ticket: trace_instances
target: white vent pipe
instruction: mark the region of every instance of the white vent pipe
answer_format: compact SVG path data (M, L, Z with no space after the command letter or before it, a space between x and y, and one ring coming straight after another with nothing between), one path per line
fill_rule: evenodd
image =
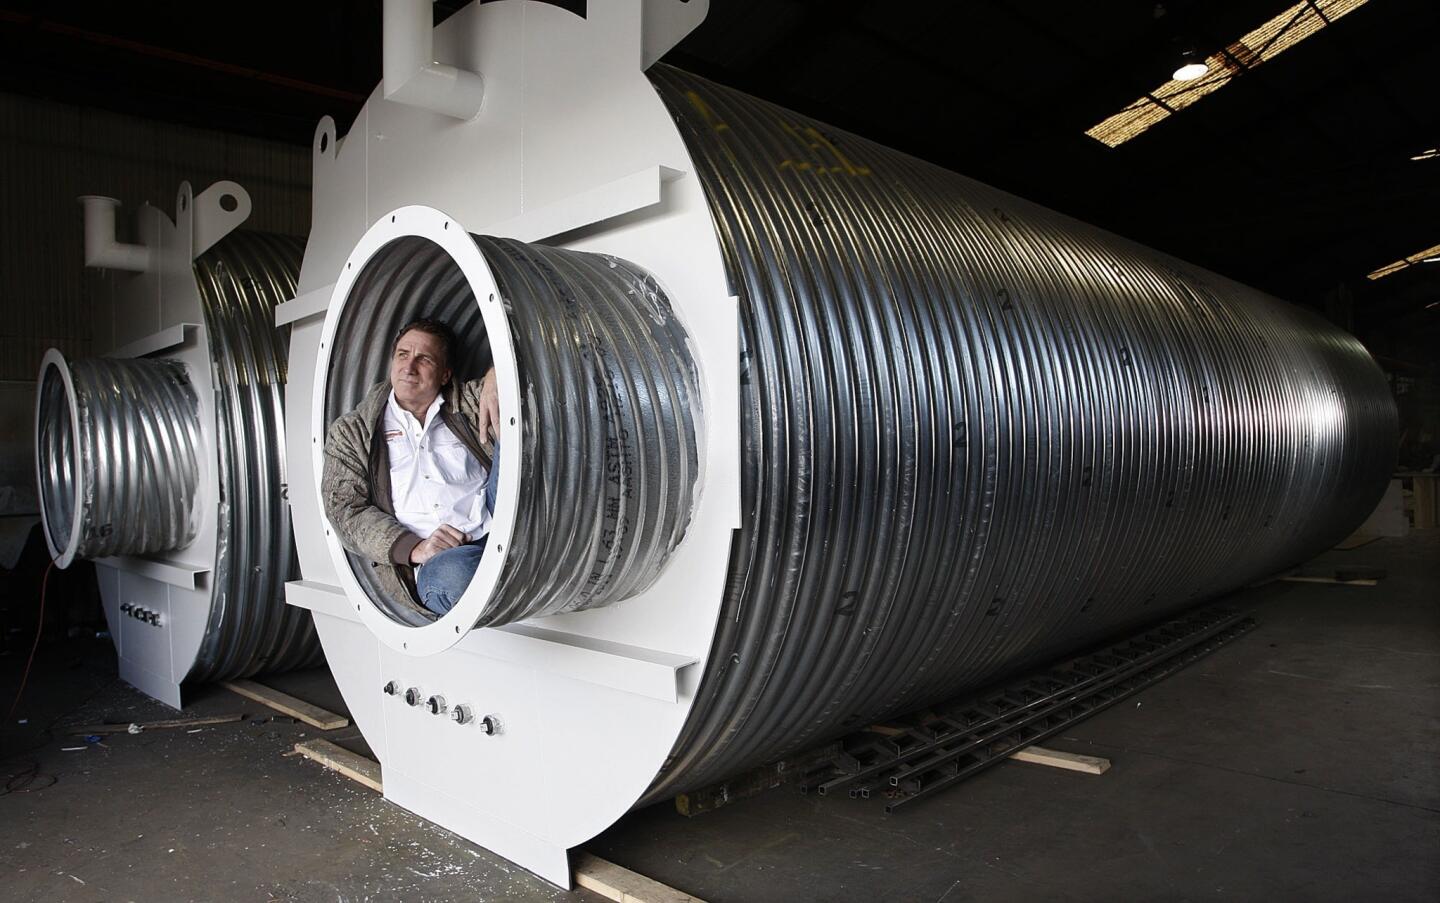
M423 108L462 120L472 119L479 113L483 95L483 80L477 73L438 63L434 59L432 0L383 0L383 93L387 100Z
M150 249L142 245L121 244L116 239L115 212L120 203L116 198L88 195L78 199L84 209L84 263L86 267L122 270L136 272L145 272L149 267L151 258Z

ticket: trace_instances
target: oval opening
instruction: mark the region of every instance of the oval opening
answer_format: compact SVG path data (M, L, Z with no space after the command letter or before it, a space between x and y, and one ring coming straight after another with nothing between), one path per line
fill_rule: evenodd
M383 245L365 264L347 296L331 344L332 349L343 349L343 353L332 352L325 377L324 420L326 430L336 419L357 408L376 391L388 397L390 367L395 341L403 327L421 317L446 322L456 337L448 363L455 386L483 377L493 360L476 294L459 265L441 246L421 236L402 236ZM404 582L405 596L400 596L395 583L385 577L389 562L375 562L346 549L346 559L357 582L375 607L398 623L418 627L434 623L440 616L422 606L414 593L414 583ZM384 431L383 403L371 428ZM372 462L381 452L372 444Z
M42 518L51 550L58 560L73 553L72 536L75 515L74 500L79 497L78 470L76 459L77 440L68 390L59 366L51 361L44 369L38 393L38 408L36 448Z

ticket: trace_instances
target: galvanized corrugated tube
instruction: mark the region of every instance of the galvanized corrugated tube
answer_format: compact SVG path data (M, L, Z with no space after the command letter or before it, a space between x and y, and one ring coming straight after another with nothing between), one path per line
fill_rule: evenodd
M201 442L197 398L184 365L172 360L87 359L68 362L53 353L42 367L37 404L37 461L44 528L58 563L64 568L76 559L148 554L184 546L194 539L199 525L195 504L200 471Z
M215 392L219 488L217 552L208 625L189 680L219 680L318 665L322 655L309 613L284 603L284 584L299 575L286 492L284 401L289 331L275 329L274 307L294 297L304 244L298 239L250 231L235 231L197 258L194 268L204 314Z
M651 79L677 121L708 197L741 315L742 512L717 634L687 725L646 800L704 785L897 713L911 711L1231 590L1329 548L1376 504L1395 456L1395 415L1383 375L1356 340L1317 317L1239 284L897 152L667 67L656 66Z
M472 235L493 273L511 332L522 397L522 448L501 452L520 455L520 490L505 570L475 626L498 625L529 618L599 607L636 595L654 582L688 525L697 474L696 423L700 415L695 371L684 333L661 289L647 272L619 258ZM386 376L397 330L421 315L446 321L460 337L451 364L455 379L480 378L489 364L489 349L476 297L457 264L438 245L419 237L395 240L374 255L352 287L333 340L346 353L332 357L326 380L326 425L355 406L376 381ZM388 599L374 578L371 564L351 554L352 570L375 602L397 620L418 626L433 619L407 600Z
M211 361L216 418L213 450L203 440L195 390L184 363L167 359L91 359L69 363L79 422L72 423L63 378L55 365L42 371L37 417L37 455L42 508L53 549L64 550L75 517L83 523L77 548L56 560L154 554L182 549L193 543L203 518L216 517L216 550L205 633L187 681L221 680L318 664L322 655L309 613L284 605L283 584L298 573L285 486L283 400L289 335L274 329L274 306L294 297L303 243L291 238L244 231L231 233L198 259L194 266ZM201 460L213 454L220 493L215 512L196 510Z

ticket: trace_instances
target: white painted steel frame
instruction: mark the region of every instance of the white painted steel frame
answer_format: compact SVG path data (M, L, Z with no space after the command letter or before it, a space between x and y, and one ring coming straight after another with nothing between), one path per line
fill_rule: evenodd
M117 650L119 677L144 693L177 709L182 706L181 685L196 661L209 621L211 594L208 577L214 570L217 552L219 485L214 377L199 287L195 278L193 260L248 219L253 204L240 184L222 179L196 195L187 181L177 190L174 218L147 203L136 211L138 243L128 248L144 249L145 269L134 273L115 273L109 281L110 301L97 312L96 342L112 357L142 357L160 354L184 363L196 395L202 441L201 472L195 500L199 529L191 544L170 554L166 560L116 557L95 561L103 609ZM121 612L125 602L159 613L160 624L146 624ZM60 365L69 397L71 424L77 421L73 389L66 368ZM45 356L40 373L62 361L54 350ZM62 568L69 563L51 543L51 554ZM227 195L234 203L227 211L220 201ZM114 203L107 205L113 234Z
M386 797L566 887L571 885L566 851L604 830L636 802L655 778L685 721L714 634L739 507L738 324L708 206L674 122L642 71L655 49L679 38L659 31L699 19L657 16L647 37L647 13L666 4L619 0L590 4L585 19L548 4L508 0L467 6L435 31L435 56L484 76L485 101L477 117L466 122L372 96L342 142L329 118L316 131L313 224L296 300L277 310L277 322L292 324L287 413L288 456L314 466L292 469L290 495L303 580L288 584L287 601L311 610L333 673L353 716L383 765ZM690 336L701 383L700 489L686 536L651 589L617 605L453 636L464 611L418 629L394 623L363 596L323 518L317 480L326 353L347 281L384 242L403 234L443 234L447 221L464 231L617 255L653 273ZM499 717L502 730L493 737L381 692L390 680ZM468 238L446 246L484 302L494 283ZM502 362L502 431L521 399ZM502 471L497 514L504 518L521 488ZM489 577L482 575L460 605L482 601ZM491 337L499 357L510 346Z

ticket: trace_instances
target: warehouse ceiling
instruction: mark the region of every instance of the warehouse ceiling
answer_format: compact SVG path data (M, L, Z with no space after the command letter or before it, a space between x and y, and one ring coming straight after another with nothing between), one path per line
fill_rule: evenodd
M1241 37L1294 7L1298 0L1105 0L975 0L919 3L894 0L712 0L708 20L665 60L806 113L1177 255L1344 320L1351 304L1357 333L1434 327L1440 320L1440 264L1421 257L1376 280L1366 275L1440 244L1440 154L1425 154L1439 145L1440 4L1429 0L1369 0L1332 21L1313 18L1338 0L1311 0L1303 12L1313 34L1251 69L1233 46ZM318 118L328 113L347 126L380 79L380 1L316 3L275 2L17 3L0 1L0 50L6 58L0 90L308 145ZM1237 60L1224 86L1113 148L1085 132L1166 84L1184 52ZM437 19L449 16L464 2L438 2Z

